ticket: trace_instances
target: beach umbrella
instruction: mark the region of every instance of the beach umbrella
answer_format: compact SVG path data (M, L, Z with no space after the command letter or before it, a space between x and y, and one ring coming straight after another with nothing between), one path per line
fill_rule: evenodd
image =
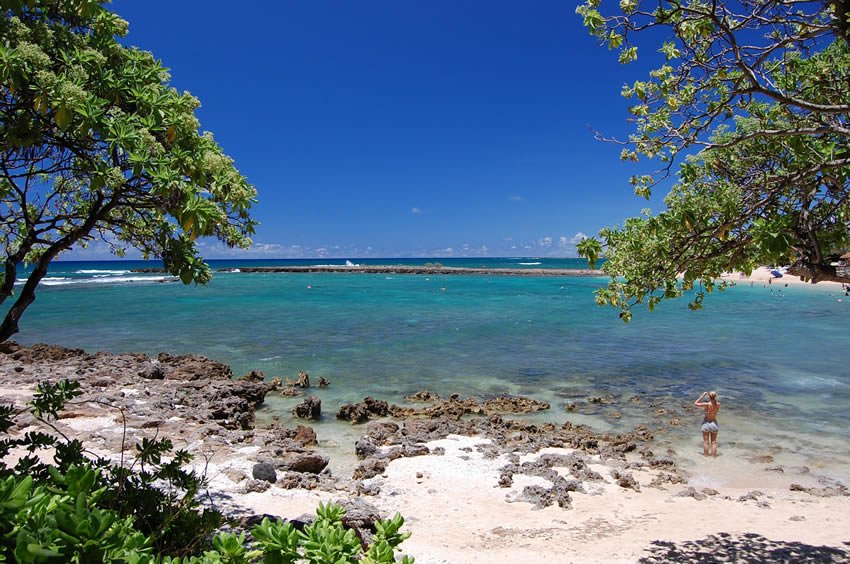
M771 270L770 272L773 277L777 278L781 278L783 275L780 271L776 270Z

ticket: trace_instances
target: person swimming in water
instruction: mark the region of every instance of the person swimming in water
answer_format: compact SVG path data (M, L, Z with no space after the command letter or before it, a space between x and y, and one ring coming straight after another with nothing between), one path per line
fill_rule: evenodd
M717 400L717 394L714 390L710 392L705 392L693 403L704 410L704 417L701 429L703 437L703 450L704 456L708 456L710 450L713 457L717 457L717 447L716 440L719 429L716 417L721 405ZM701 401L708 395L708 401Z

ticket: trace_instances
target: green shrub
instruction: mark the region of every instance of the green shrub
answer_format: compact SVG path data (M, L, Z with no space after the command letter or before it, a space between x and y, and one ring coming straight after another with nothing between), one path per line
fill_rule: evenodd
M290 524L265 519L251 530L253 546L246 543L246 533L213 533L223 522L220 512L201 507L196 495L205 482L203 477L183 468L193 459L187 451L173 451L172 441L143 439L130 466L85 457L82 443L65 438L51 423L67 402L80 395L78 382L40 383L33 399L23 411L0 405L0 434L9 431L16 417L27 411L63 438L33 431L20 438L0 439L0 562L12 561L29 563L68 562L86 563L123 562L134 564L239 564L255 562L270 564L306 563L311 564L385 564L396 562L396 550L411 533L399 531L405 522L401 514L375 523L376 532L370 545L364 548L354 530L343 527L344 508L334 504L319 504L316 520L300 532ZM24 448L28 452L11 468L2 460L15 448ZM37 450L54 448L54 464L43 463L36 454ZM415 559L402 555L402 564L412 564Z

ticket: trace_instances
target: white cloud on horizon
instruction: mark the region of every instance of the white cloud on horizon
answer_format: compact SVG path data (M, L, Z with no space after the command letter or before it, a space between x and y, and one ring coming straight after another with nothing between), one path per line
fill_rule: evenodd
M575 245L586 237L581 231L571 236L563 235L555 236L545 235L533 240L525 240L508 237L496 241L482 242L464 242L459 245L447 245L443 247L398 248L391 250L386 247L371 245L363 247L338 243L311 246L297 243L254 242L248 249L230 248L213 239L198 241L198 250L205 259L332 259L431 257L461 257L515 256L519 255L558 258L577 257ZM85 249L74 249L62 255L61 260L111 260L121 259L111 253L108 245L102 241L94 241ZM129 249L125 258L137 260L141 258L140 253L134 249Z

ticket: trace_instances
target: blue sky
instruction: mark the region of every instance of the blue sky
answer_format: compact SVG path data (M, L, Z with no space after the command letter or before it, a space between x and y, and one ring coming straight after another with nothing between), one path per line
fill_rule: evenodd
M172 72L172 85L201 99L200 120L260 192L254 215L261 223L252 248L240 257L573 256L576 238L637 214L648 203L632 195L627 180L639 167L618 161L619 147L594 140L591 128L624 137L629 130L626 101L619 96L621 85L640 77L639 69L617 64L616 54L597 46L574 13L575 4L561 1L336 1L224 3L217 0L115 0L112 8L131 23L126 43L153 52ZM210 242L204 244L206 258L233 256Z

